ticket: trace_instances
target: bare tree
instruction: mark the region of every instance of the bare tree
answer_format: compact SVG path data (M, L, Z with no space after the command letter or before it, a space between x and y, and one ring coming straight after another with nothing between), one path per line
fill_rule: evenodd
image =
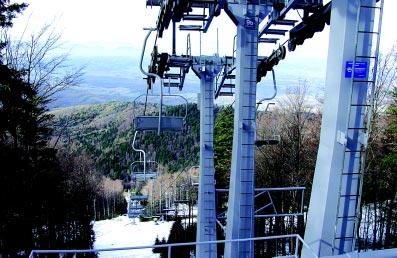
M392 143L387 135L387 128L390 123L386 110L392 96L390 91L397 86L396 82L397 76L397 48L395 44L387 54L379 56L376 86L374 94L374 103L372 115L370 137L368 143L366 166L364 177L363 195L362 200L359 232L359 249L368 249L389 248L396 245L395 230L396 221L395 217L396 211L395 201L396 191L393 185L395 175L389 171L382 165L382 161L387 152L387 146Z
M259 130L274 126L276 129L276 134L280 136L280 143L273 145L265 145L258 148L256 160L256 187L306 186L304 201L304 206L308 205L310 189L315 166L318 146L321 117L321 113L318 113L312 104L314 98L308 94L308 82L300 82L299 84L288 89L285 96L278 102L276 108L272 110L269 114L261 116L258 121L258 128ZM304 229L304 221L302 216L294 217L279 217L272 219L264 218L257 220L257 234L262 235L285 234L298 233L303 235ZM272 193L272 198L274 205L274 209L281 213L293 213L299 210L300 205L301 195L296 192ZM282 252L280 255L285 255L294 247L284 242L279 243ZM264 195L256 199L258 207L269 203L269 199ZM277 247L270 245L266 247L266 254L257 254L263 256L268 256L273 255ZM274 213L271 209L266 212Z
M62 51L64 44L61 39L61 34L56 32L54 23L44 25L38 32L25 37L25 32L17 39L11 36L11 31L3 31L1 36L6 45L3 51L4 61L8 66L17 70L25 72L25 80L34 87L43 99L53 99L56 93L63 90L68 87L75 86L80 83L83 72L83 68L74 68L68 64L69 52Z
M393 45L390 51L385 54L381 54L378 61L378 66L376 86L374 100L374 107L373 114L375 118L378 118L380 112L384 112L386 105L388 101L388 97L392 88L396 87L397 83L396 81L397 77L397 45Z

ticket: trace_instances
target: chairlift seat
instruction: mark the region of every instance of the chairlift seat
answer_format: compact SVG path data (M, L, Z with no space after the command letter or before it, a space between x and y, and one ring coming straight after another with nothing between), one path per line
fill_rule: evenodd
M175 208L166 208L161 210L164 212L175 211Z
M255 144L257 147L261 147L265 145L277 145L279 143L279 139L265 139L261 140L257 140L256 139Z
M141 213L141 211L131 210L133 211L129 211L127 215L128 215L129 218L137 218Z
M146 195L130 195L131 202L132 201L137 201L148 200L148 196Z
M280 140L280 135L276 134L273 131L272 133L263 135L263 133L261 136L260 132L257 136L257 140L256 138L255 144L257 147L261 147L267 145L275 145L279 144L281 139Z
M159 122L159 117L157 116L137 116L134 120L134 125L136 130L141 131L157 131L158 129ZM184 117L170 116L162 116L161 119L161 130L164 131L182 131L184 127Z
M130 205L129 208L129 210L139 210L139 211L143 209L145 207L143 205L137 204L133 204L135 205Z
M147 173L141 172L134 172L131 177L132 177L133 180L145 180L156 179L157 177L157 172L145 172Z
M189 200L175 200L174 203L179 204L180 203L181 204L185 204L189 203Z

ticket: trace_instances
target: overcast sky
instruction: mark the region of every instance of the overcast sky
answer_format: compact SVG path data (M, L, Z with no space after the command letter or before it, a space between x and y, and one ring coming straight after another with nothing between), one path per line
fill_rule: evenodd
M87 47L88 54L94 54L97 49L99 50L97 54L112 55L112 49L133 48L135 53L130 53L135 56L140 51L145 32L141 28L154 26L157 18L158 8L145 8L145 0L117 0L111 1L103 0L28 0L29 6L22 17L15 21L15 29L20 32L29 20L29 30L38 29L44 23L55 20L57 26L63 35L63 39L71 45ZM220 43L219 54L230 54L232 50L232 39L235 34L235 27L226 15L223 14L215 19L207 34L202 35L202 54L212 54L216 52L216 32L218 28ZM381 46L383 50L389 48L397 39L394 16L397 9L397 0L385 0L385 6ZM308 40L303 46L299 46L295 55L310 57L325 57L327 52L328 38L328 28L322 33L316 34L314 39ZM180 32L178 39L178 53L185 52L186 40L186 32ZM199 49L198 33L192 33L192 39L193 51L198 53ZM165 51L169 51L170 39L166 37L159 42ZM260 48L262 53L266 47L270 51L272 47L268 44ZM108 50L110 52L103 52L103 48ZM171 34L169 30L167 35Z
M146 0L30 0L24 0L30 5L22 16L15 20L13 29L16 35L20 34L28 24L26 35L33 31L38 30L43 24L55 21L56 29L62 33L63 39L71 50L71 57L83 57L88 58L101 56L114 57L121 56L125 59L131 56L131 65L126 65L132 69L127 72L120 70L117 76L131 76L143 83L142 76L137 68L145 34L144 27L154 27L156 23L159 7L145 7ZM295 52L287 52L287 58L276 67L278 77L281 81L280 86L284 89L290 85L291 81L308 80L314 84L318 90L322 88L325 77L326 63L328 44L329 26L326 26L323 32L315 34L313 38L305 41L304 46L298 46ZM202 35L202 54L211 55L217 52L216 36L218 30L219 38L219 55L231 55L233 38L236 33L236 27L223 12L219 17L215 17L208 33ZM385 7L383 19L381 46L381 51L385 53L397 40L394 16L397 9L397 0L385 0ZM164 52L171 52L171 30L167 30L164 38L158 41L160 50ZM185 53L187 32L178 32L177 54ZM191 32L192 55L199 55L199 32ZM276 45L271 44L260 44L259 49L259 55L268 55ZM262 93L258 92L258 96L271 94L271 87L266 87ZM154 42L150 42L146 56L147 62ZM192 76L192 83L198 83L197 79ZM266 83L267 77L262 83ZM292 16L286 18L297 18Z

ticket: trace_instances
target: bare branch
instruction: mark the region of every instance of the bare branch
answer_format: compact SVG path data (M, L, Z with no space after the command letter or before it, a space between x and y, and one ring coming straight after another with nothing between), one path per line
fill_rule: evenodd
M64 44L61 40L61 35L55 31L54 23L50 23L44 25L38 32L30 35L27 40L22 36L15 40L11 37L8 31L3 32L1 37L7 44L4 50L4 55L6 64L11 67L18 70L25 71L25 80L33 86L39 93L43 97L47 99L54 99L55 94L69 87L77 86L81 82L84 66L76 69L67 63L69 58L69 52L63 52L61 51Z

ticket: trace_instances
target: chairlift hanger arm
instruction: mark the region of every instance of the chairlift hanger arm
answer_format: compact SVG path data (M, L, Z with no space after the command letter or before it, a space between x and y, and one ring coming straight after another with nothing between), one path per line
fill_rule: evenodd
M270 70L272 71L272 75L274 90L273 95L269 97L262 98L262 99L258 101L258 108L260 104L264 101L271 100L275 98L277 94L277 87L275 75L274 69Z
M148 30L148 32L144 40L142 50L140 62L140 69L143 74L149 77L156 77L160 79L162 85L162 81L160 76L156 73L146 72L143 68L143 60L145 52L147 41L151 33L152 32L156 30L157 29L151 28L147 28L143 30Z
M134 137L133 140L132 147L134 151L142 153L143 157L144 167L144 172L146 172L146 155L145 151L141 149L137 149L135 146L136 138L138 131L135 131Z

